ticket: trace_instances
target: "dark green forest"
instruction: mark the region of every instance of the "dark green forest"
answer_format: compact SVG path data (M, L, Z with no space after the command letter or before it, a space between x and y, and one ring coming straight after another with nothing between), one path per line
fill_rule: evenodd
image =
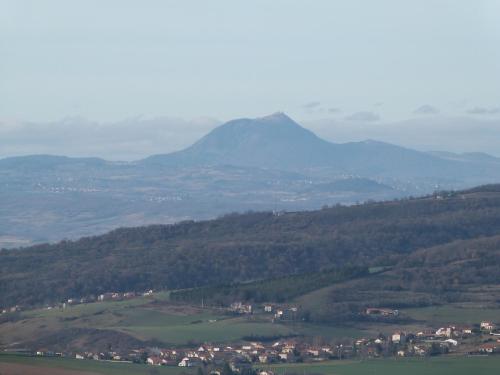
M500 184L462 192L437 194L421 198L347 206L328 207L318 211L285 213L278 215L268 212L227 215L215 220L119 229L104 235L20 249L0 251L0 306L25 305L51 303L74 297L93 295L110 291L140 291L148 289L180 289L278 278L290 275L316 272L345 267L394 266L405 271L394 275L391 283L405 283L421 289L432 280L436 285L449 287L449 277L454 283L469 282L499 282L498 240L483 245L484 238L500 235ZM455 244L463 240L471 240L463 251L457 251ZM431 268L440 268L439 272L428 273ZM461 254L467 259L455 262ZM463 263L469 264L464 273Z
M191 303L198 303L203 300L206 303L217 306L226 306L237 300L257 302L278 302L282 303L290 301L297 297L312 291L332 284L368 275L369 271L367 267L344 267L341 268L323 271L315 273L308 273L268 279L254 282L219 285L174 291L170 295L171 300L175 301Z

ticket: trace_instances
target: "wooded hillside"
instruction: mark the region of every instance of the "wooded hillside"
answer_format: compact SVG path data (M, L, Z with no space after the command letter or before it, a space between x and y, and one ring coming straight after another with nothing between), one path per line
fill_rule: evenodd
M273 278L293 274L321 271L335 267L391 265L403 264L416 268L436 265L432 263L439 259L437 266L447 265L448 257L459 256L446 247L434 248L461 240L472 240L500 234L500 186L489 186L465 192L438 195L416 199L366 204L348 207L338 206L310 212L275 214L267 212L228 215L216 220L120 229L101 236L0 252L0 306L54 302L73 297L85 296L104 292L155 289L176 289ZM498 241L484 247L479 240L476 250L487 254L470 263L471 268L498 264L498 255L492 255L497 248ZM417 272L415 277L428 277Z

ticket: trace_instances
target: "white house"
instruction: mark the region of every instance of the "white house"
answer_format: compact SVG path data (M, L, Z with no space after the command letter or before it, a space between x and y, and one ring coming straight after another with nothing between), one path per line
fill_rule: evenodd
M482 321L480 324L480 328L484 330L490 331L490 332L496 329L496 325L493 322L489 321Z
M458 341L453 339L448 339L444 341L444 342L453 346L457 346L458 345Z
M397 331L399 332L394 332L391 337L393 343L404 343L405 341L405 334L402 332Z

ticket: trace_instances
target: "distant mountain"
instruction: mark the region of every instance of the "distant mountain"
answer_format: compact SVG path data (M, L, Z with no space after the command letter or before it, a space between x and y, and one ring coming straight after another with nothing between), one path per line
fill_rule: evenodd
M173 222L189 219L207 219L230 212L256 210L282 210L295 211L316 209L325 205L348 204L370 200L384 200L424 194L443 189L461 189L500 181L500 164L497 159L483 154L426 153L372 140L339 144L323 140L282 113L254 119L237 119L223 124L186 149L173 153L153 156L134 162L111 162L96 158L70 158L62 156L38 155L0 159L0 248L98 234L118 227Z
M315 134L299 125L283 113L276 113L270 116L254 119L241 119L230 121L218 127L191 146L184 150L172 154L152 156L144 160L145 164L157 163L161 164L202 165L234 165L293 170L329 165L335 151L332 144L319 138Z
M181 151L169 154L152 156L139 162L144 165L187 166L231 165L299 171L306 169L311 173L316 169L328 169L328 173L341 173L372 178L392 178L397 179L420 178L434 178L436 184L457 182L464 178L469 178L471 174L480 178L476 170L463 160L446 157L436 154L421 152L381 142L371 140L338 144L323 140L310 131L302 127L284 113L276 113L270 116L254 119L240 119L227 122L212 131L193 145ZM484 159L476 158L474 162L482 163ZM500 170L496 170L496 176L500 178Z

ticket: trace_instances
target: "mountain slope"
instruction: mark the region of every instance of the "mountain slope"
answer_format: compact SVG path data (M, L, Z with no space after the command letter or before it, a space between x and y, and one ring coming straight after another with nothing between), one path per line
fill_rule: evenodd
M293 169L308 168L328 165L333 153L332 144L319 138L313 133L303 128L283 113L277 113L266 117L255 119L241 119L230 121L215 129L191 146L182 151L168 155L158 155L145 159L143 163L180 163L188 165L236 165L283 169Z

